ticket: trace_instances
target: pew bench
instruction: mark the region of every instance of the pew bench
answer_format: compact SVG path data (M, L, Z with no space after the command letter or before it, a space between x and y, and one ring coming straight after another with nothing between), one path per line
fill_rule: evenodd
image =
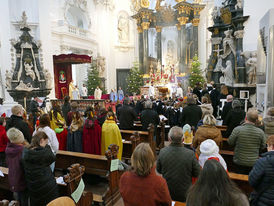
M229 176L231 180L232 179L243 192L248 196L250 195L250 194L253 190L253 189L250 185L248 181L248 175L243 174L239 174L231 172L229 172Z
M75 163L79 163L81 165L85 166L85 174L91 175L95 175L100 177L100 181L96 184L86 184L86 190L93 192L93 200L98 203L104 205L112 205L120 199L119 187L119 183L120 177L123 173L120 171L110 171L111 160L117 159L118 149L118 145L110 145L109 150L107 151L105 156L101 155L96 155L81 153L65 151L58 151L56 155L56 159L55 168L57 170L65 170L71 165Z
M149 144L156 155L156 147L155 142L153 138L154 138L154 125L150 124L148 131L143 131L125 130L120 130L121 135L123 140L129 141L131 140L131 136L135 134L136 134L137 131L140 137L140 142L144 142L149 143Z

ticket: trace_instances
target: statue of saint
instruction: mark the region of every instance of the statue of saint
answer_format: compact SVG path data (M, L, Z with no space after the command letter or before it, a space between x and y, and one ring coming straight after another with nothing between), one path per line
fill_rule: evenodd
M256 52L253 52L251 56L251 58L250 58L246 61L246 65L249 66L249 69L247 73L248 77L248 84L254 84L256 81L256 74L257 60L257 56Z
M223 70L224 69L222 65L222 58L219 56L216 66L214 70L214 72L218 72Z
M122 13L119 17L118 22L118 33L119 41L122 42L128 42L129 38L129 22L128 18L126 14Z
M161 2L164 0L157 0L155 8L156 12L157 11L161 10Z
M217 19L215 18L219 17L219 8L216 6L215 6L211 14L213 19Z
M223 50L224 54L222 56L223 60L224 59L232 52L235 57L236 53L236 47L234 43L234 37L232 37L232 32L234 31L230 30L228 30L224 32L225 36L225 38L223 40Z
M225 85L230 86L232 86L233 82L233 77L232 64L230 60L229 59L226 63L226 68L224 68L223 67L222 72L224 75L224 81Z
M244 8L243 7L242 0L237 0L237 4L235 6L235 10L240 9Z
M97 61L97 65L99 73L99 76L102 77L104 76L105 67L106 63L105 61L105 57L103 57L99 55L98 54Z
M44 73L45 74L46 86L47 89L51 89L52 76L51 76L50 72L46 69Z
M8 90L11 89L11 84L12 76L11 71L10 73L7 69L6 71L6 76L5 74L6 78L6 87Z
M24 65L27 77L28 76L30 76L33 81L35 80L35 74L33 70L32 71L33 65L31 61L30 63L24 62Z
M154 71L153 64L151 62L150 67L150 73L149 74L151 79L153 77Z

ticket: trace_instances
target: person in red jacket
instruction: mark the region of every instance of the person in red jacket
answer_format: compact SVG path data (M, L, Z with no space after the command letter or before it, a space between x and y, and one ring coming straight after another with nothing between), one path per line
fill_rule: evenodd
M128 171L124 173L121 177L120 182L120 192L124 202L124 206L138 206L142 205L157 206L159 205L164 206L171 206L172 201L169 192L167 185L166 180L160 176L156 174L155 169L155 158L153 153L148 143L140 143L135 149L132 155L131 159L132 167L132 171Z
M0 117L0 166L6 167L5 154L6 146L7 148L8 139L5 128L6 124L5 118L4 117Z

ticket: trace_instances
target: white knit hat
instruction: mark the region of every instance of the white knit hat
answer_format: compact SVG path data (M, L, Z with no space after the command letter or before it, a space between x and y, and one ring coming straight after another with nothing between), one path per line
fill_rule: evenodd
M183 127L183 134L184 132L184 135L187 130L190 134L191 132L191 126L189 124L185 124Z
M215 142L216 141L211 140L213 139L208 139L204 141L203 141L200 146L200 150L201 154L209 155L218 154L219 152L219 148Z

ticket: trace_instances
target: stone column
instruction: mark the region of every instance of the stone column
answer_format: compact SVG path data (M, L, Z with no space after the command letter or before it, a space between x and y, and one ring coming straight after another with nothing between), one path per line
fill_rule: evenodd
M194 49L193 53L194 55L198 55L198 27L200 19L199 18L195 18L192 20L193 30L193 49ZM191 59L193 58L192 56Z
M186 40L186 30L185 26L189 18L184 16L178 18L179 23L179 27L178 25L177 28L179 31L178 38L179 36L179 43L180 53L179 51L180 72L187 72L187 68L186 59L187 58L186 53L186 47L187 49Z
M162 48L161 35L162 27L160 26L156 26L157 38L157 63L159 60L162 66Z
M234 32L234 35L236 39L236 56L235 58L237 59L235 68L236 82L239 83L246 83L246 73L245 62L243 56L241 56L241 54L243 51L243 42L244 30L239 30Z
M138 32L138 36L139 52L139 68L142 73L144 73L145 69L144 71L144 61L143 63L144 59L143 46L143 31L141 26L138 26L137 28Z
M143 33L143 70L144 74L148 74L149 72L148 66L149 68L148 63L148 31L150 23L151 22L144 22L140 25L142 25Z

